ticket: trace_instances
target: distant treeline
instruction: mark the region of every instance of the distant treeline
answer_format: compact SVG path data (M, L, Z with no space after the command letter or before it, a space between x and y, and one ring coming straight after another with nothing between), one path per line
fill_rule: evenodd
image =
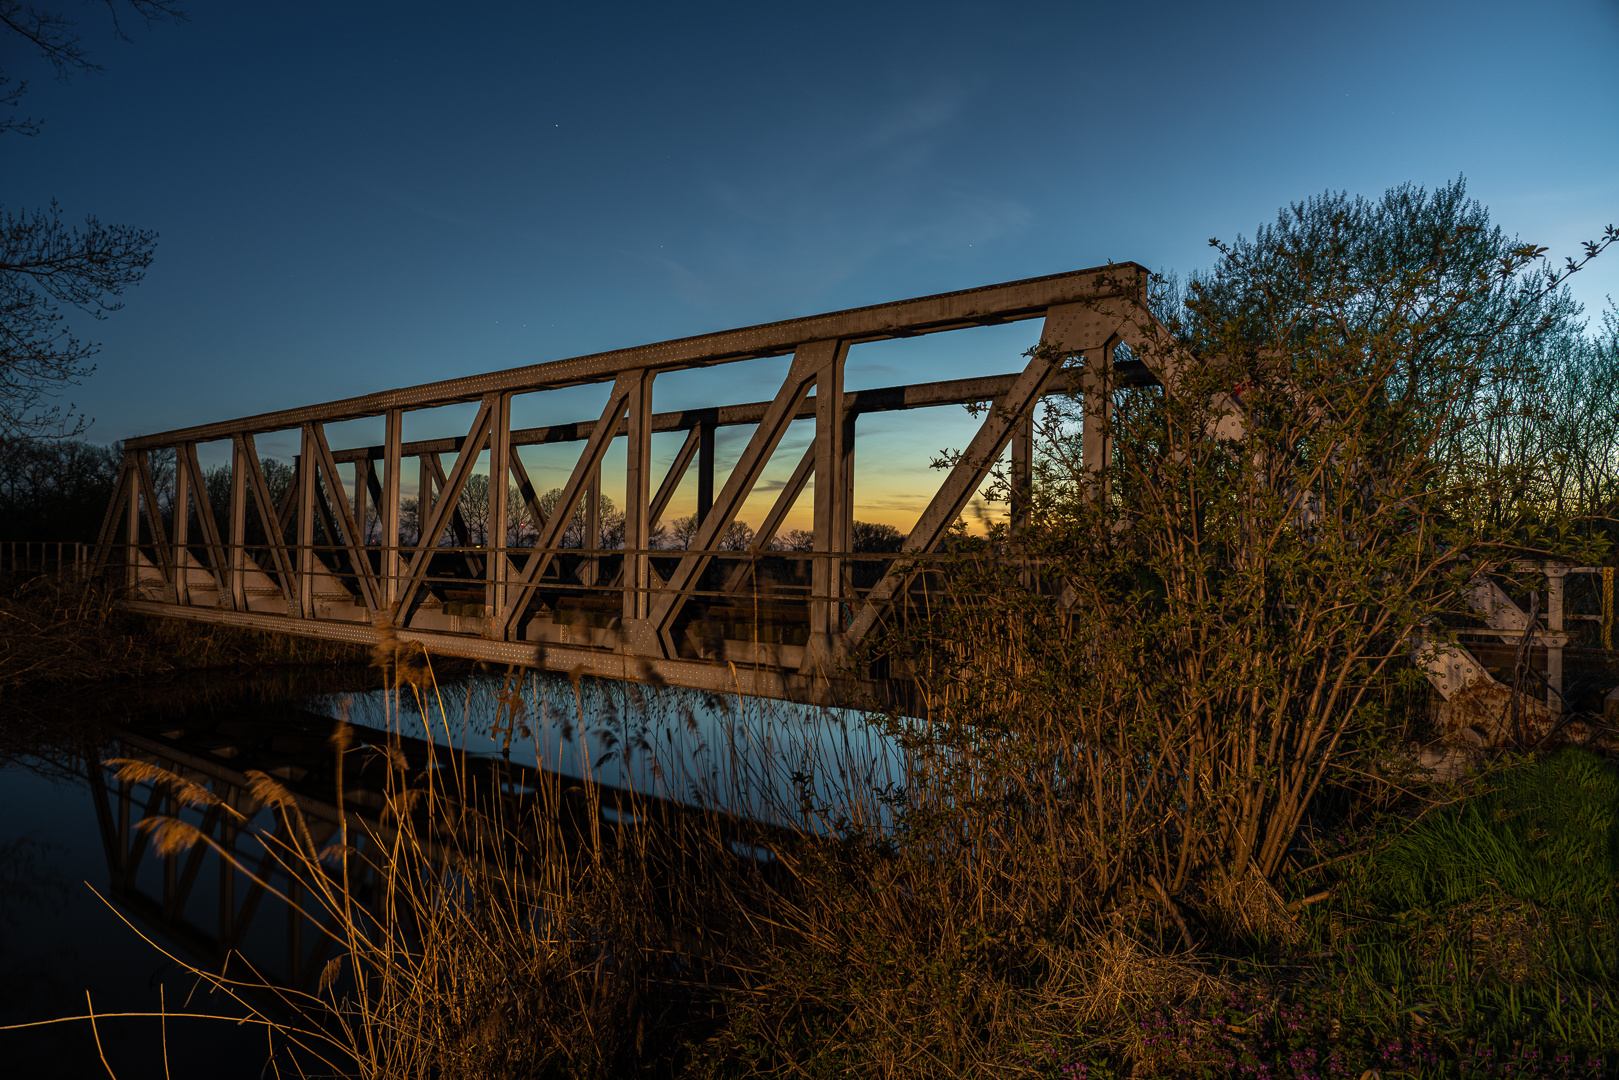
M97 539L104 515L115 486L123 453L121 445L102 446L67 440L14 445L0 459L0 541L67 541L92 542Z
M96 541L116 484L123 451L120 444L104 446L59 439L15 447L0 459L0 541ZM601 531L594 545L587 545L585 507L579 506L561 538L561 546L615 548L624 544L624 514L604 495L600 509ZM489 501L487 476L471 477L458 500L467 543L486 544ZM220 465L203 471L203 488L221 536L229 536L230 465ZM158 508L166 529L173 527L174 459L172 452L157 452L149 459ZM855 521L851 543L855 552L897 552L905 535L892 525ZM539 536L533 515L514 486L508 490L508 547L531 547ZM658 523L651 539L654 548L684 548L697 532L697 520L690 516ZM294 466L271 457L259 462L272 503L279 506L296 479ZM796 528L773 537L768 547L773 550L810 550L814 543L810 531ZM400 543L414 545L418 535L418 502L406 497L401 503ZM754 542L754 531L746 522L733 522L719 542L722 549L745 550ZM381 543L381 529L375 506L367 500L365 528L367 543ZM248 544L264 543L265 537L255 509L250 509L246 531ZM562 490L553 488L538 499L542 513L552 514ZM450 528L438 541L447 546L461 542ZM317 543L329 543L317 518Z

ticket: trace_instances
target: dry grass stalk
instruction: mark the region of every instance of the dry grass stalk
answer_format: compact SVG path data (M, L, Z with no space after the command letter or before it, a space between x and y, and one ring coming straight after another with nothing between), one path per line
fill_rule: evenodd
M261 805L273 807L293 807L296 803L294 796L280 781L258 770L248 770L246 774L249 795Z
M221 800L212 792L200 784L153 762L126 758L113 758L102 761L103 767L113 767L120 781L132 785L152 783L160 784L182 803L203 810L219 808L241 820L240 813Z
M205 837L197 827L177 818L163 817L143 818L136 826L137 830L149 835L153 846L158 854L165 857L189 851L192 847L204 842Z

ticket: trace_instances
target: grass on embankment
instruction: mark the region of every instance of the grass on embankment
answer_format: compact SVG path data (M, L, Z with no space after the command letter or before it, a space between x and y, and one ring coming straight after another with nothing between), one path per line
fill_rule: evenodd
M1225 963L1226 999L1162 1008L1132 1018L1138 1076L1362 1077L1369 1068L1386 1077L1594 1077L1615 1075L1619 1031L1619 771L1595 754L1568 749L1547 758L1514 762L1483 782L1481 793L1412 822L1393 818L1341 841L1346 855L1323 876L1294 883L1303 890L1332 888L1331 900L1306 907L1291 940L1255 942ZM1092 1041L1090 1048L1052 1049L1047 1075L1107 1077L1126 1059Z

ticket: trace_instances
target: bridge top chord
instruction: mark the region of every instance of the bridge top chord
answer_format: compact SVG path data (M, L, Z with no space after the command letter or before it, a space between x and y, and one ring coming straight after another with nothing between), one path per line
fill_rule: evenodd
M312 420L330 422L380 414L392 409L416 409L476 400L489 393L550 389L606 380L624 371L647 368L663 371L784 355L807 343L835 339L851 344L1043 317L1049 307L1120 294L1149 273L1137 263L1119 263L711 333L423 384L131 438L125 444L127 449L138 450L225 438L240 432L260 433L295 427Z

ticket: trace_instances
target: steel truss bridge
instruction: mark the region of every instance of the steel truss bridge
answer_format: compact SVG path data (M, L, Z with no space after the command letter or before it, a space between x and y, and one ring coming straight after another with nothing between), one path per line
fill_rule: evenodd
M1120 342L1144 346L1146 270L1134 264L1115 265L870 306L405 388L130 439L96 554L97 565L122 569L127 607L140 612L369 644L383 625L434 654L800 701L904 700L909 680L893 672L848 672L841 662L906 597L919 562L934 554L1009 443L1015 483L1030 475L1033 411L1044 394L1076 390L1105 410L1108 387L1156 382L1147 362L1113 354ZM899 551L876 559L851 552L856 416L984 400L994 403L957 464L947 472ZM847 392L843 372L851 345L1042 318L1041 344L1021 372ZM791 355L787 375L771 400L655 413L651 389L659 373ZM726 536L793 420L813 419L815 435L745 552L724 550ZM538 532L532 546L474 546L459 503L486 452L491 493L487 537L508 538L507 484L519 491ZM569 524L583 509L587 537L599 537L602 463L611 443L627 444L623 548L564 547ZM512 428L512 397L610 382L607 404L598 416L536 428ZM568 442L580 450L556 505L544 513L518 448ZM693 465L697 471L697 531L681 550L653 549L649 541L679 483ZM291 430L301 443L293 482L280 502L272 499L254 438ZM478 406L465 436L405 442L404 413L466 403ZM813 550L772 552L770 544L813 475ZM231 452L229 506L215 519L197 446L225 440ZM409 460L419 468L418 544L401 544L401 480ZM715 475L715 430L732 425L753 426L746 447L727 477ZM380 417L385 436L382 445L333 446L331 424ZM685 431L685 441L666 475L653 476L651 435ZM173 482L160 502L153 455L172 452ZM1102 464L1107 450L1098 429L1084 438L1086 464ZM368 536L368 501L380 524L380 536Z
M1181 360L1146 305L1147 270L1125 263L858 308L409 387L130 439L94 557L96 567L122 570L126 607L146 613L373 645L383 629L434 654L658 684L824 704L881 701L914 711L913 682L902 670L852 670L847 659L880 622L912 603L919 575L1009 444L1013 492L1028 482L1032 463L1032 416L1043 395L1067 391L1083 402L1082 464L1099 472L1108 462L1107 428L1114 388L1174 383ZM896 553L875 556L851 551L856 417L867 414L988 400L994 405ZM846 391L843 372L851 345L1042 318L1041 341L1022 370L975 378ZM1548 601L1543 615L1527 614L1496 585L1481 579L1466 600L1504 642L1529 641L1545 659L1547 712L1562 713L1563 578L1600 569L1547 563ZM654 413L652 387L658 374L791 355L786 375L771 400ZM727 550L727 533L795 420L813 420L814 436L745 551ZM1445 698L1509 693L1463 645L1418 642L1412 656ZM594 383L611 384L600 415L546 427L512 428L512 400ZM570 524L583 512L586 537L600 537L602 465L611 444L625 439L624 538L614 550L565 545ZM508 486L518 491L537 530L529 546L474 545L460 497L488 454L488 538L509 538ZM554 505L543 508L518 449L543 444L576 444L579 453ZM698 527L683 548L653 548L650 540L679 484L695 465ZM403 441L404 413L476 402L466 436ZM294 483L275 501L254 445L256 435L298 433ZM231 446L229 505L217 520L205 484L197 446L221 441ZM813 476L813 550L781 553L770 544ZM329 426L363 418L382 420L382 445L332 446ZM417 543L401 543L401 480L408 459L418 469ZM728 476L715 474L716 430L751 425L750 439ZM685 439L666 475L653 476L651 435L684 431ZM174 455L167 515L155 481L154 454ZM1212 436L1241 434L1241 409L1226 402ZM1599 620L1611 626L1611 600Z

